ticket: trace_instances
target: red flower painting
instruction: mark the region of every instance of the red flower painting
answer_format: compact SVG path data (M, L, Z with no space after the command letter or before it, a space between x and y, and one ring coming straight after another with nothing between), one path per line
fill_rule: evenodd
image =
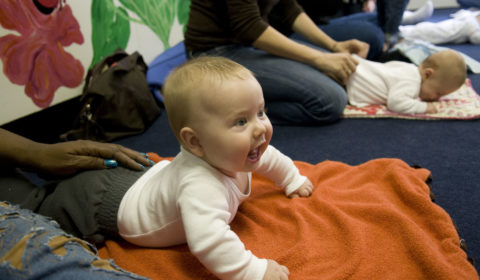
M17 32L0 37L0 57L3 63L3 70L5 74L12 83L25 86L25 92L37 106L44 108L50 105L58 88L62 86L73 88L77 87L81 84L85 70L80 62L63 48L74 43L83 44L84 39L77 21L73 16L71 8L59 0L0 0L0 23L3 28Z

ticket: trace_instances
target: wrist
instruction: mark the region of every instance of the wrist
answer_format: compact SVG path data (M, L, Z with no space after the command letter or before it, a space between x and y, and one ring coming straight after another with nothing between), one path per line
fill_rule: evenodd
M338 47L339 47L338 45L339 43L335 41L334 41L330 44L329 49L332 52L337 52L339 51Z
M32 141L24 151L22 151L22 155L18 157L19 159L18 165L23 168L26 168L32 170L37 170L38 168L46 158L46 157L43 153L43 152L47 146L47 144L44 144Z

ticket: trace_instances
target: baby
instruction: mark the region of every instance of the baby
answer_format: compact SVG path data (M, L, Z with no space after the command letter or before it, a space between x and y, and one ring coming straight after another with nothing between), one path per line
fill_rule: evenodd
M437 22L420 22L414 25L403 25L399 27L401 37L409 41L418 40L426 41L436 45L452 43L457 44L465 43L480 44L480 10L462 9L451 15L452 18Z
M202 57L188 61L173 71L168 77L164 86L164 101L171 128L180 144L180 153L171 161L161 161L145 173L126 193L121 201L118 213L118 226L121 237L134 244L150 247L166 247L185 243L202 264L221 279L288 279L288 269L272 260L260 259L247 250L237 235L230 229L229 224L235 217L238 207L251 194L251 177L253 171L265 175L281 186L287 197L308 197L313 191L312 183L298 171L291 159L269 145L272 134L272 126L266 114L262 88L249 70L231 60L215 57Z
M399 113L411 114L420 113L436 113L437 109L432 102L437 101L442 97L460 88L465 82L467 76L465 60L458 52L451 50L444 50L433 54L426 58L417 68L415 64L398 61L392 61L384 63L369 61L356 56L359 63L355 71L351 76L346 85L349 103L354 106L361 107L374 104L386 105L389 110Z

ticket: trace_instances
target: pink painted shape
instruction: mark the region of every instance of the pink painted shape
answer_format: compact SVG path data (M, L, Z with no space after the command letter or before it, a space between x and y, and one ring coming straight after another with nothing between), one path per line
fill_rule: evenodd
M0 0L0 23L4 28L17 31L21 36L10 34L0 38L0 57L3 63L3 71L12 83L25 86L25 92L37 106L44 108L50 105L57 89L61 86L73 88L79 86L83 80L84 70L82 63L65 51L64 47L74 43L83 44L84 40L78 23L73 16L70 6L66 5L58 8L49 15L44 15L38 11L32 1Z

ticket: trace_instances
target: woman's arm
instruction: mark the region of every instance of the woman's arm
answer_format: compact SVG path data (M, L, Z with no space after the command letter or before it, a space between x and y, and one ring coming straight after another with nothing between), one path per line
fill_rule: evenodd
M266 30L253 42L253 46L275 55L283 57L313 66L340 83L344 84L348 78L355 70L357 62L349 53L327 53L296 42L285 36L269 25ZM332 39L320 30L314 25L319 32L310 36L314 38L315 42L325 47L334 48L340 44ZM303 16L307 16L302 12L295 22L293 26L303 26L305 25ZM306 27L299 27L301 29ZM303 33L309 33L305 31Z
M45 144L36 142L21 136L0 128L0 165L7 166L24 168L44 174L55 175L71 175L79 171L87 169L103 169L108 167L104 164L106 159L113 159L124 166L134 170L143 170L142 166L150 166L151 162L142 154L117 144L93 142L95 141L82 140L52 144Z
M34 156L34 152L38 143L35 142L21 136L0 128L0 165L5 166L21 167L25 167L27 162L30 162Z
M292 29L295 32L299 34L305 38L310 42L314 44L322 47L333 52L339 51L336 48L337 42L321 30L306 13L303 12L297 17L293 24Z

